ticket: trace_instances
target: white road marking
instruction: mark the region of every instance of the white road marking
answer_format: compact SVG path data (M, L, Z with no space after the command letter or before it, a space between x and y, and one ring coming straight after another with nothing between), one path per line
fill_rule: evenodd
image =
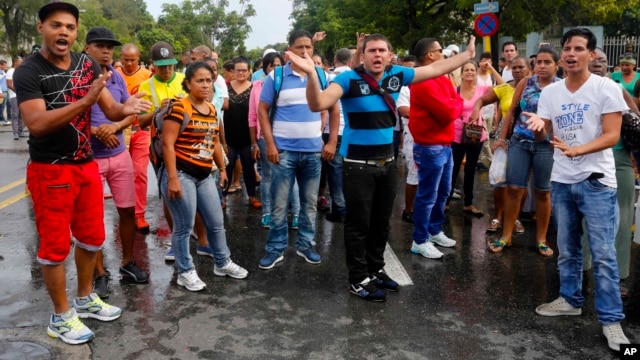
M391 279L395 280L400 286L414 285L410 277L404 268L395 254L391 247L387 244L384 252L385 266L385 270Z

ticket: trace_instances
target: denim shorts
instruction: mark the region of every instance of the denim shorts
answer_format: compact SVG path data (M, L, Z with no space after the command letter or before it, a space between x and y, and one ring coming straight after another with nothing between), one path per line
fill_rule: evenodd
M553 146L548 142L539 142L533 141L514 135L509 144L507 172L507 185L526 189L531 169L535 189L543 191L550 191L550 180L553 163Z

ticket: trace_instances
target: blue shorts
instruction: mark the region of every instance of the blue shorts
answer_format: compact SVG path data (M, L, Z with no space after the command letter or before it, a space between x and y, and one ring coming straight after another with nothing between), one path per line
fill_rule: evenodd
M550 180L553 163L553 147L548 141L538 142L530 140L514 135L511 140L509 145L507 169L507 185L526 189L530 171L532 170L534 185L535 190L550 191Z

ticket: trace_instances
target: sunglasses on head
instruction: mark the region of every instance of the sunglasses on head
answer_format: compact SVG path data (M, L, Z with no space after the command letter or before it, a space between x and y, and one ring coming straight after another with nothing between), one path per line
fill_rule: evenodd
M630 60L634 59L634 55L630 53L626 53L622 55L621 55L620 59L623 60Z

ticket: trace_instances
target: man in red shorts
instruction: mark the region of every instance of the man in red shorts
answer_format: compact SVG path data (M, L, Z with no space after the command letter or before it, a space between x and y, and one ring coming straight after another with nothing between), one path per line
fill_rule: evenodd
M78 318L93 318L104 321L116 320L121 314L121 309L107 304L91 291L97 251L101 249L105 238L103 219L103 191L99 172L90 144L90 106L97 102L108 118L114 122L146 110L151 105L137 96L132 97L123 104L116 102L104 86L112 74L101 75L100 64L85 54L70 52L77 35L79 12L74 5L62 2L52 2L39 9L38 31L42 36L42 49L29 57L15 70L14 81L20 110L30 133L29 150L31 160L27 168L28 187L32 195L37 228L41 240L37 258L41 265L44 281L54 306L47 331L50 336L71 344L80 344L91 340L95 335ZM71 233L75 238L75 257L78 282L77 297L69 304L66 294L66 278L64 262L71 249Z

